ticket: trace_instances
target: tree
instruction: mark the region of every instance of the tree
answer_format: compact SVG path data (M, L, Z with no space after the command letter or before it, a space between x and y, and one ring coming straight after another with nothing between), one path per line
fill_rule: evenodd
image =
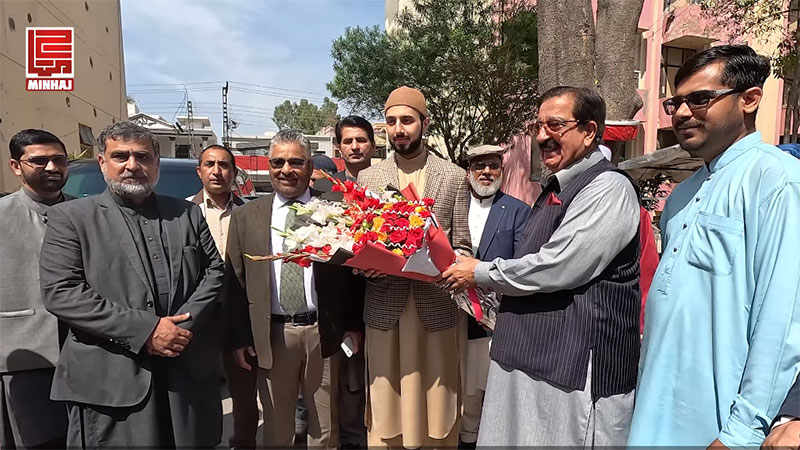
M636 91L638 82L634 71L637 43L641 38L637 28L643 5L642 0L598 0L595 22L591 0L540 0L538 4L539 24L539 59L540 65L539 82L541 91L560 85L595 87L600 91L607 103L607 119L620 120L631 119L644 104Z
M414 0L412 6L398 16L396 29L389 33L382 32L378 27L346 29L345 34L333 42L331 52L334 62L334 78L327 86L330 92L354 110L376 117L382 115L384 101L395 87L407 85L420 89L426 97L431 120L430 133L441 136L450 159L457 161L469 145L481 143L507 143L514 135L523 131L534 115L537 90L538 59L535 9L525 1L489 2L482 0Z
M631 119L644 104L637 92L638 82L635 72L635 56L638 49L637 43L641 38L638 25L644 2L640 0L598 0L595 20L591 0L539 0L537 4L540 66L539 83L542 92L559 85L568 85L582 87L596 87L603 96L607 105L607 120L624 120ZM539 152L531 151L532 176L540 169ZM615 154L620 154L623 143L608 142Z
M701 0L701 7L706 17L711 19L717 30L724 30L727 42L735 42L747 37L764 43L777 34L780 38L776 53L772 55L773 72L775 76L784 80L784 89L786 93L786 108L783 142L800 142L798 134L800 127L800 24L798 17L800 13L800 0ZM795 23L794 31L784 25L788 23Z
M318 107L307 100L303 99L298 103L293 103L288 100L281 104L275 107L273 114L273 120L279 129L294 128L301 130L304 134L313 134L325 126L334 126L340 117L337 113L338 105L325 96L322 106Z

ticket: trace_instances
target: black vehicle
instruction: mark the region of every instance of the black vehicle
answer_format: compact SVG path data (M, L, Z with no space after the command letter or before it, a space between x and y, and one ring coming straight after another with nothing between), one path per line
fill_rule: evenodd
M194 195L202 189L202 184L196 172L197 160L193 159L171 158L160 158L160 172L159 181L155 188L156 193L181 198L186 198ZM85 197L102 193L107 187L97 161L93 159L82 159L70 162L68 179L63 189L64 192L75 197ZM234 192L248 192L247 187L252 185L245 171L240 170L234 185Z

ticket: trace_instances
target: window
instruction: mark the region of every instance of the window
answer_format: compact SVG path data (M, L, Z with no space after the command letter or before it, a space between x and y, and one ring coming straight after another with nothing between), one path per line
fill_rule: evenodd
M177 146L176 144L175 154L175 158L189 158L190 150L190 145L186 144L178 144Z
M78 124L79 137L80 145L80 153L76 159L89 158L93 158L94 154L94 146L96 145L96 141L91 128L82 124Z
M662 47L661 70L661 76L660 97L671 97L675 91L674 82L677 72L683 63L695 54L698 50L664 46Z

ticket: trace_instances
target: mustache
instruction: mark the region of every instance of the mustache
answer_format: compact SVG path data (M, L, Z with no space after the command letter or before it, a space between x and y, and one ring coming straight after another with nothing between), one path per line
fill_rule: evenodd
M674 125L674 128L679 128L688 126L691 127L702 125L705 122L699 121L697 120L692 117L688 117L679 121L679 122Z
M552 150L558 147L559 145L556 141L551 138L549 138L543 143L539 144L539 148L542 150L547 151Z
M119 177L122 179L144 179L146 178L143 173L132 172L128 172L126 171Z

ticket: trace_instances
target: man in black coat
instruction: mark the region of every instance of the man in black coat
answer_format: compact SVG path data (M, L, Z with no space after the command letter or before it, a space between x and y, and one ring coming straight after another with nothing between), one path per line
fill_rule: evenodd
M54 377L50 398L67 402L69 409L68 448L171 447L215 447L221 439L221 401L216 366L221 341L219 297L224 279L224 266L200 209L189 201L153 194L159 171L158 143L148 130L129 122L117 122L100 133L98 161L109 188L103 194L57 205L48 213L48 226L41 252L40 267L43 302L48 311L70 326Z

